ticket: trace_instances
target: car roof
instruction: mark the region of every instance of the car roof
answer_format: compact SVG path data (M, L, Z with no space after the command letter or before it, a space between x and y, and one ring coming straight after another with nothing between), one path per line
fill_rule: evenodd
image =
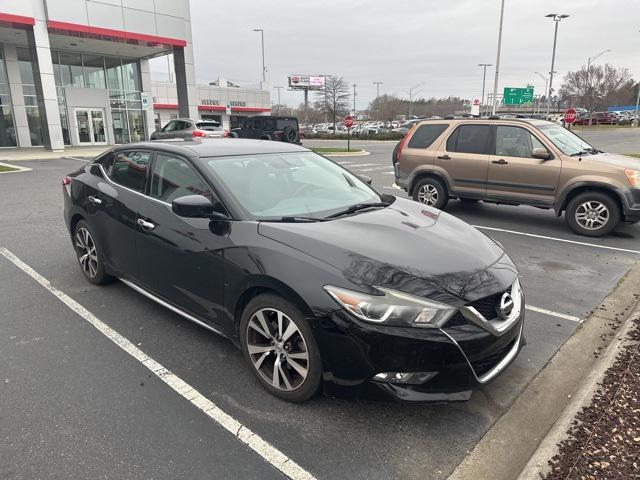
M468 117L464 118L458 118L450 119L452 118L438 119L428 119L419 121L419 124L451 122L452 123L473 122L502 123L527 123L534 126L549 125L557 125L556 123L546 120L531 118L504 118L500 119L483 117L484 118L472 117Z
M207 139L156 141L147 141L128 144L117 146L112 150L117 151L140 148L169 152L190 157L215 157L243 155L297 152L310 150L299 145L285 142L265 140L218 138Z

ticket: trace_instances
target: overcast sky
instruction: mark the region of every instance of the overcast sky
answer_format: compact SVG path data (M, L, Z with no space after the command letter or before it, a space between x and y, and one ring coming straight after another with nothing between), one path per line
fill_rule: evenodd
M260 36L251 29L263 28L265 32L267 79L271 86L272 102L278 100L273 86L286 86L289 74L330 74L343 76L349 83L357 85L357 109L365 108L376 92L373 81L382 81L381 92L403 96L410 87L422 83L418 97L439 97L452 95L467 98L481 97L482 70L477 63L495 64L500 7L500 0L302 0L294 1L268 0L190 0L197 82L207 83L220 77L245 85L256 85L261 79ZM543 16L549 13L562 13L571 15L560 23L555 68L560 81L565 73L586 64L587 58L607 49L612 49L595 61L628 67L636 79L640 74L640 0L506 0L499 88L534 85L536 94L544 90L544 82L535 72L546 74L550 69L554 23ZM291 92L283 89L282 102L296 107L303 99L303 92ZM493 89L494 68L487 69L487 93ZM161 79L166 70L158 62L154 66L154 78Z

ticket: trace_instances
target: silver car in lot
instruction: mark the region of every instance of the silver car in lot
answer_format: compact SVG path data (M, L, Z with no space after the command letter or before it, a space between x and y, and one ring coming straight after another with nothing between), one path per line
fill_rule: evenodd
M180 118L169 121L162 129L156 131L151 134L151 140L181 139L204 138L216 138L227 137L228 133L222 128L218 122L211 120L196 120Z

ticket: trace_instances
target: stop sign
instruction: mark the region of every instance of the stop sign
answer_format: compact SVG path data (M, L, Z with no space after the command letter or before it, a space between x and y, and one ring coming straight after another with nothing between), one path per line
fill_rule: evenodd
M564 113L564 117L563 118L565 123L570 124L574 123L576 119L577 115L576 110L572 108L568 108Z
M354 120L353 122L353 117L349 115L347 115L344 119L344 124L345 128L349 129L353 126Z

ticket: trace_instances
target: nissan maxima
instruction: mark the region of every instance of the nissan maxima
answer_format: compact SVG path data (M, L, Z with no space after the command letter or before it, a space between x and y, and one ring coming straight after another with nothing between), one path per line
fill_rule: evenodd
M295 144L254 140L215 140L141 143L115 147L63 179L64 216L81 270L89 282L100 285L116 279L192 322L226 337L241 349L251 371L266 390L284 400L301 402L322 391L330 395L421 401L452 401L469 399L473 388L491 381L514 360L523 345L524 300L515 265L499 244L455 217L413 201L377 192L366 180L326 158Z

